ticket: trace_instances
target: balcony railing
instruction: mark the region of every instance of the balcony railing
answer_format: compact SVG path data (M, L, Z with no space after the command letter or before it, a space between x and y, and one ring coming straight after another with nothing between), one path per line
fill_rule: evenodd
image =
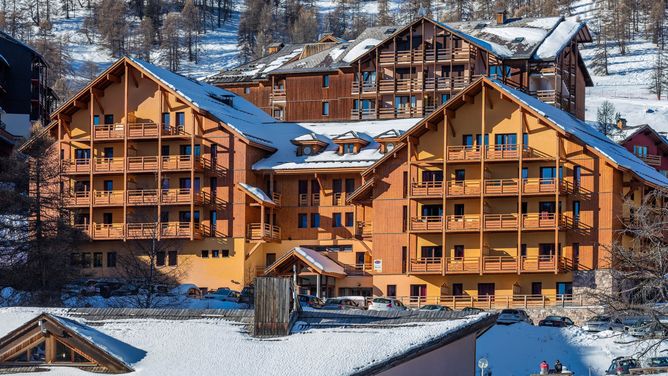
M247 227L247 237L252 240L281 240L281 230L279 226L275 225L271 225L267 223L263 224L259 223L250 223Z
M100 240L133 239L176 238L201 238L202 234L198 223L182 222L175 222L157 223L153 222L151 223L136 223L96 224L94 223L92 227L93 231L91 235L93 239Z
M93 135L95 140L112 139L120 139L124 138L125 134L125 129L124 124L108 124L94 125L94 131Z
M123 205L124 199L124 192L121 190L117 191L94 191L93 200L93 204L99 206L114 206Z
M556 193L557 185L557 178L528 178L522 180L522 190L524 194L543 193ZM562 186L560 190L565 191L565 186Z
M127 157L127 171L158 171L158 156L138 156L140 157L134 156L136 157Z
M520 155L520 145L516 144L500 144L496 145L490 145L486 146L485 158L489 160L499 160L518 159Z
M373 266L372 263L361 263L363 264L348 265L344 265L344 271L345 271L347 275L366 275L370 274L373 270Z
M645 154L635 153L635 154L639 159L643 160L646 164L654 166L661 166L661 157L660 155L650 154Z
M171 156L162 156L162 171L176 171L189 170L193 168L200 170L203 168L202 162L200 157L195 157L188 155L175 155Z
M127 205L150 205L158 203L158 189L141 189L139 190L127 190Z
M449 258L445 258L445 266L444 264L446 274L478 274L480 270L480 257L451 257Z
M113 158L96 158L94 161L94 172L122 172L124 168L124 158L120 157Z
M517 229L518 225L518 216L515 214L484 214L484 220L483 224L485 230L504 230Z
M356 226L356 231L355 233L357 238L368 238L372 237L373 233L373 231L372 222L368 221L357 221Z
M332 205L337 206L344 205L345 203L345 201L346 193L342 192L337 192L332 194Z
M480 195L480 180L456 180L454 181L449 181L447 184L447 195L452 196Z
M134 123L128 123L128 136L131 138L143 138L148 137L153 138L157 138L159 130L157 123L151 122L138 122Z
M312 193L311 196L311 202L312 206L319 206L320 204L320 193Z
M538 255L534 256L523 256L519 257L511 256L493 256L471 257L455 257L445 258L445 274L477 274L481 273L486 274L528 272L526 273L543 272L548 272L552 273L565 270L567 265L564 258L559 263L557 257L553 255Z
M422 47L418 45L412 50L400 50L396 51L392 50L381 51L379 55L380 64L408 63L410 62L419 63L423 61L427 62L455 60L468 60L470 55L469 47L451 48L444 48L436 50L432 48L425 49L423 53Z
M302 193L300 194L298 194L298 206L303 207L308 206L308 194Z
M430 274L438 274L442 273L442 266L443 266L441 257L424 257L420 258L411 258L410 269L411 273Z
M412 217L410 221L410 230L416 232L438 232L442 231L443 227L443 216L419 216L417 217Z
M557 218L556 214L552 213L537 213L533 214L522 214L522 225L524 229L553 229L558 226Z
M64 197L66 198L64 200L66 206L70 207L79 206L88 206L90 203L90 191L75 191Z
M484 193L488 195L515 194L519 193L519 179L486 179L484 182Z
M432 296L403 296L395 297L406 305L415 308L429 304L439 304L457 310L468 307L487 309L522 308L526 309L531 308L541 308L557 306L562 307L580 307L585 306L591 303L582 295L575 296L570 294L534 295L518 294L516 295L464 295L454 296L450 295Z
M122 224L93 224L93 233L92 235L94 239L123 239L125 232L125 225L121 223Z
M447 146L447 155L446 157L448 161L475 161L480 159L481 154L481 150L480 146Z
M272 91L270 96L272 101L281 102L285 102L286 100L286 90L283 88L278 88L274 87Z
M203 199L201 191L195 191L191 200L191 188L181 188L179 189L163 189L161 195L161 202L164 204L188 204L194 199L195 205L202 205Z
M480 228L480 215L450 215L445 217L445 225L446 231L478 231Z
M437 197L442 196L443 192L443 181L424 181L420 182L411 182L411 196L418 197Z
M63 171L66 173L89 173L91 166L91 160L87 158L83 159L79 159L67 160L63 161Z
M501 144L497 145L488 145L484 147L484 151L485 159L490 161L501 160L514 160L519 159L520 155L524 158L529 159L553 159L552 157L531 147L527 146L522 147L517 144ZM448 161L480 161L481 154L481 145L460 145L458 146L448 146L446 157Z

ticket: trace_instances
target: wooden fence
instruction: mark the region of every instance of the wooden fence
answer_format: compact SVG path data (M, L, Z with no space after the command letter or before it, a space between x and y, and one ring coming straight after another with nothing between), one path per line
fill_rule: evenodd
M289 334L292 325L297 316L297 312L293 312L292 308L291 299L293 291L291 278L263 277L257 277L255 283L255 297L254 301L255 309L253 335L259 337L270 337L285 336Z

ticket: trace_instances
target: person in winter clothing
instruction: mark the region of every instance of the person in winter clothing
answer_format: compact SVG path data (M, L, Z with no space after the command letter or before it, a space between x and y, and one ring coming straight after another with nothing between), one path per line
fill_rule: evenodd
M563 366L562 365L559 360L557 360L554 366L554 369L555 373L562 373Z
M544 359L540 364L540 375L544 375L548 374L549 370L549 366L548 364Z

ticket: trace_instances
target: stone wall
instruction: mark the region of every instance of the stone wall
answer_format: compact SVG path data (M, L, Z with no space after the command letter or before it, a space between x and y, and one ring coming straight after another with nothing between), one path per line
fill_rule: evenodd
M525 310L533 321L536 326L538 322L548 316L552 315L568 317L574 321L576 325L580 326L588 319L595 315L604 313L604 307L600 306L569 307L568 307L554 307L536 308L529 308Z

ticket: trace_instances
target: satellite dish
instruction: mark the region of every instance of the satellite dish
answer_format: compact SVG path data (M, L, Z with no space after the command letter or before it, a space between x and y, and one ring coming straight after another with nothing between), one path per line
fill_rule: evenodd
M478 362L478 367L482 369L483 369L487 368L489 364L488 365L488 360L485 358L480 358Z

